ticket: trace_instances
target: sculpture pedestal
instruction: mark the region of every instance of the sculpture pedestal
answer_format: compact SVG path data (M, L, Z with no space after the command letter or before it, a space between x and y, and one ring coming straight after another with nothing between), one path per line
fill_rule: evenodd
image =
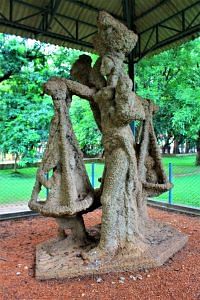
M148 249L141 255L136 257L133 253L130 252L126 255L117 255L111 260L101 264L90 264L83 260L80 254L82 251L86 251L95 246L95 242L89 245L90 246L81 244L72 240L71 236L69 236L63 240L53 239L43 243L37 246L36 255L36 278L41 280L71 278L80 276L100 274L111 272L136 271L138 270L151 268L161 266L165 262L184 246L188 240L187 236L181 233L174 228L165 224L159 223L154 221L150 221L146 229L146 239L148 242ZM94 227L89 230L89 234L96 238L98 241L99 235L99 227Z

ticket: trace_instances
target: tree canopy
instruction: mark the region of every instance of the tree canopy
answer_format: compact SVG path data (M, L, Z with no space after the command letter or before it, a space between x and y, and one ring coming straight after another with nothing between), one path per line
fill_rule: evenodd
M69 77L71 65L79 56L80 51L73 51L69 49L39 43L35 41L0 34L0 42L1 46L0 51L0 97L1 101L0 122L0 128L1 132L0 141L0 151L6 153L11 153L15 155L15 160L21 159L21 164L34 161L37 155L38 149L45 145L48 137L48 129L52 114L53 116L52 102L50 97L43 94L42 87L43 83L47 81L52 76L56 76Z
M21 159L21 164L32 162L39 157L38 149L43 149L47 140L49 124L53 113L51 98L43 93L42 88L43 83L53 76L70 77L70 67L82 52L61 47L41 43L36 41L3 34L0 34L0 101L1 105L0 116L0 152L14 154L16 159ZM195 145L200 148L200 124L199 120L200 110L200 75L199 65L200 39L196 39L177 47L153 56L144 58L136 65L136 81L137 93L143 97L152 99L159 105L160 109L155 118L156 133L159 140L163 145L163 152L167 149L172 141L175 141L177 151L180 144L186 142L188 147ZM84 155L91 156L102 154L101 135L98 129L87 101L74 97L70 111L72 123L79 142ZM93 60L97 59L95 55L91 55Z
M155 118L155 125L158 138L163 141L164 149L168 146L170 142L175 141L177 145L174 152L178 152L178 146L184 142L192 143L196 143L198 139L200 128L199 116L200 114L200 67L199 63L200 39L196 39L151 57L148 57L140 61L137 65L137 74L136 78L137 88L137 93L146 98L149 98L153 100L158 104L160 109Z

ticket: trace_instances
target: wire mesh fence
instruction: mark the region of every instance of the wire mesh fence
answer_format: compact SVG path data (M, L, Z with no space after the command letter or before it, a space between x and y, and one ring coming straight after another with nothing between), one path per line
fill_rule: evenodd
M194 156L185 156L177 158L167 158L165 161L165 169L170 181L173 183L173 187L170 191L163 194L156 198L155 200L160 201L168 202L170 204L174 204L186 206L190 206L200 208L200 166L196 166Z
M170 157L163 158L164 165L167 175L174 186L170 192L166 192L153 200L157 201L168 202L172 204L195 207L200 208L200 166L195 166L195 156ZM15 174L11 168L5 169L0 169L0 214L1 212L1 208L11 205L27 204L30 198L34 183L37 169L37 167L31 167L27 168L20 168ZM104 166L103 162L99 163L96 159L93 163L91 160L85 162L87 172L91 181L92 185L96 188L100 186L100 180L98 179L102 177ZM48 192L44 187L40 193L40 197L45 200Z

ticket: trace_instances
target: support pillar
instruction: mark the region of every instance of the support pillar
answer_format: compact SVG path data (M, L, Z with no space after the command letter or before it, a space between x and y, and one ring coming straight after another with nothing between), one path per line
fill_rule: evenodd
M127 27L135 32L137 32L136 27L134 23L135 19L135 0L123 0L122 2L123 6L123 10L124 18L125 19L127 23ZM137 48L134 48L134 50L129 54L128 61L128 72L129 76L133 82L133 91L137 90L136 89L135 84L135 63L134 65L135 50ZM134 121L130 124L134 137L135 135L135 122Z

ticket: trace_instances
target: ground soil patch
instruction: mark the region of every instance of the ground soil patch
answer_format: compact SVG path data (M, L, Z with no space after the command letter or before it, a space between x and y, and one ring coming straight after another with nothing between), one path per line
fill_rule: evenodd
M161 220L172 225L189 236L189 241L185 248L178 253L163 266L159 268L153 269L147 272L143 271L135 273L128 272L124 273L101 275L99 281L98 276L82 277L84 278L56 281L57 280L41 281L37 281L34 276L35 245L57 235L57 226L55 221L51 218L37 217L21 220L13 221L5 221L0 223L0 280L1 284L0 293L0 299L5 300L19 299L20 300L46 300L91 299L95 300L118 299L131 299L136 300L142 299L155 300L188 299L186 300L200 299L200 219L197 217L191 217L174 213L165 212L157 209L149 208L150 216L157 220ZM86 216L85 220L88 227L100 223L101 219L101 211L99 210ZM133 277L139 278L134 281ZM124 277L123 281L120 277Z

